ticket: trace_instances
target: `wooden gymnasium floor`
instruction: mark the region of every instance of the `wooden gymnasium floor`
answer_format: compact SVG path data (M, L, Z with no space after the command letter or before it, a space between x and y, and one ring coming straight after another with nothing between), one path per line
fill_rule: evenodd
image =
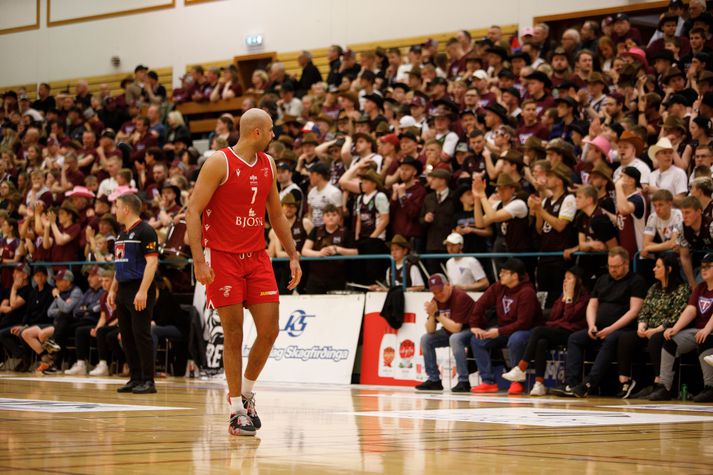
M362 472L395 474L480 473L677 473L696 474L713 473L713 405L682 406L686 411L672 410L683 402L637 409L630 407L648 402L597 398L578 400L547 398L437 394L415 394L412 390L377 387L300 385L262 383L256 388L258 409L264 424L257 437L236 438L228 436L224 382L166 378L158 383L158 395L119 395L114 390L122 380L18 375L0 374L0 473L46 473L57 474L132 473L292 473L326 474ZM109 412L93 412L102 404L118 404L130 407L108 407ZM623 409L603 406L629 405Z

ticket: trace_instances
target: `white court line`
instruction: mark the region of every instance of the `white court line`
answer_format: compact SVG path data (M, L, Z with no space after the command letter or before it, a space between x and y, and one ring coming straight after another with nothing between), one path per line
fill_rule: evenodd
M645 410L670 411L695 412L713 413L713 406L709 405L692 405L670 404L645 404L643 405L617 405L597 406L604 408L640 409Z
M399 399L439 400L448 401L482 402L521 404L554 403L582 403L586 401L572 398L560 398L556 399L540 398L525 398L511 397L464 395L441 394L425 393L416 393L412 394L389 394L388 397ZM361 394L360 397L382 397L386 394Z
M713 417L693 416L677 414L612 412L603 411L529 408L520 407L516 408L486 408L419 410L390 411L346 412L336 413L342 415L423 420L513 425L517 426L556 427L581 427L641 424L660 424L702 422L713 422Z
M26 399L8 398L0 398L0 410L31 412L60 413L65 413L112 412L137 411L188 410L192 408L135 405L113 404L89 402L65 401Z

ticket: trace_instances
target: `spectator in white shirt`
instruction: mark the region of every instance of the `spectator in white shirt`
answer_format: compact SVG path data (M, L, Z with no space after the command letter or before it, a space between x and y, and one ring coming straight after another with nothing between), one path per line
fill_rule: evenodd
M637 158L644 146L643 140L637 135L630 131L625 131L620 138L618 144L618 150L620 165L614 172L613 181L617 182L621 176L623 169L629 166L635 167L641 173L640 181L643 192L648 193L648 187L650 183L650 177L651 171L647 164L638 158Z
M315 228L323 225L323 211L326 206L331 204L341 209L342 192L336 187L329 182L329 169L322 162L317 162L309 168L309 179L311 188L308 194L308 216Z
M673 202L674 198L671 192L665 189L661 189L653 193L652 202L654 212L648 218L644 232L643 248L640 254L644 258L652 256L651 254L674 250L677 246L678 240L682 233L683 220L681 210L673 208Z
M687 176L685 171L678 167L673 165L673 157L674 151L673 146L667 137L661 137L655 146L650 147L648 153L649 157L654 163L658 163L658 168L651 174L648 192L653 195L656 191L664 189L669 191L673 196L675 201L682 199L686 196L688 191Z
M486 289L489 285L489 282L481 264L475 257L453 257L448 260L446 264L446 274L451 285L466 291L478 291ZM464 240L462 235L457 233L451 233L444 242L449 254L462 254Z

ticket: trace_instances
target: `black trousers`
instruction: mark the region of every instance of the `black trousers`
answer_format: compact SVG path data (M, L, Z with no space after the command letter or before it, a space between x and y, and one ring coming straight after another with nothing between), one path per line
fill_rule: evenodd
M91 330L95 327L96 323L94 324L90 324L80 325L75 328L75 337L77 353L77 359L79 360L88 361L91 341Z
M153 347L151 335L151 321L156 297L155 288L152 284L147 293L146 309L138 312L134 306L134 299L140 287L140 280L120 283L116 298L116 308L124 351L130 370L130 379L137 382L154 381L154 370Z
M103 360L109 363L111 359L112 352L118 361L122 353L121 347L119 344L117 337L120 331L118 326L114 325L115 326L105 326L98 329L96 338L97 340L97 348L99 360Z
M523 356L523 360L528 362L535 359L535 376L544 378L546 370L546 363L548 350L558 346L567 346L568 339L572 332L564 329L544 326L540 326L533 329L530 335L528 343ZM514 365L519 362L513 362Z
M619 374L632 377L632 368L633 362L640 353L642 348L646 346L648 352L654 369L655 376L659 377L661 362L661 352L664 342L663 332L656 333L649 339L639 337L635 331L628 331L622 333L619 340L618 357Z

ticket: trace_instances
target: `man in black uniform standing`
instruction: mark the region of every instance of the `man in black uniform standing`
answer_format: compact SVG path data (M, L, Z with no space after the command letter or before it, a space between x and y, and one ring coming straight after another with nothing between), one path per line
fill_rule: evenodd
M118 197L116 204L116 220L125 227L115 242L115 276L108 295L108 304L116 308L123 345L130 371L130 379L128 383L117 390L116 392L141 394L156 393L154 381L154 363L151 334L151 319L156 298L156 290L153 282L158 263L158 245L156 232L150 225L139 217L142 204L140 198L133 194L127 193Z

